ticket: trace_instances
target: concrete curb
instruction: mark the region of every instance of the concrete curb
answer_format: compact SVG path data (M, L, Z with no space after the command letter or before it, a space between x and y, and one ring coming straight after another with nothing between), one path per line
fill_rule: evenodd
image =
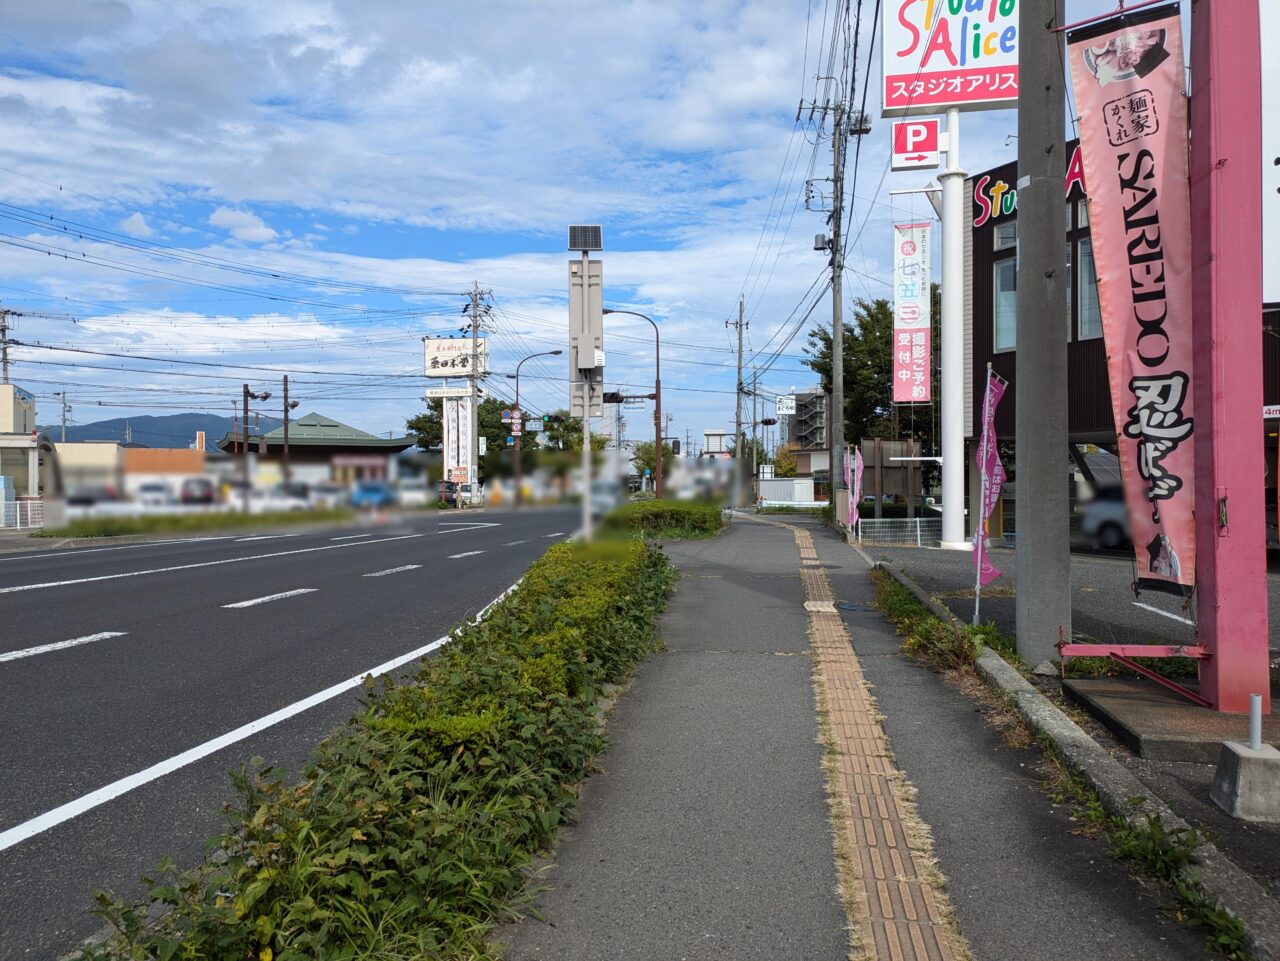
M166 542L196 541L217 538L229 539L235 537L268 535L278 533L306 533L323 530L360 526L354 517L349 521L335 521L312 524L300 524L270 525L259 527L209 529L201 531L175 531L78 538L62 538L31 537L9 543L7 538L0 543L0 554L32 551L61 550L118 545Z
M1191 827L1143 785L1137 778L991 648L983 648L975 664L982 679L1005 697L1034 732L1047 738L1065 763L1087 780L1099 796L1107 812L1138 828L1156 816L1169 831ZM1241 920L1250 949L1260 961L1280 960L1280 903L1269 897L1261 885L1232 862L1213 843L1206 841L1195 849L1199 865L1195 876L1204 892L1222 909ZM949 623L956 620L952 614L905 574L883 560L875 565L895 578L933 612Z

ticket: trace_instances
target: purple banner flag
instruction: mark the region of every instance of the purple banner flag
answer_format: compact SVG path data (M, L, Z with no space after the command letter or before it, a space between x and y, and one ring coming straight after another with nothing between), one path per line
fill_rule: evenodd
M1002 572L992 564L986 543L988 522L1000 494L1005 478L1005 471L999 457L994 421L996 409L1007 387L1007 382L988 370L987 387L984 398L982 431L976 461L982 477L982 493L979 516L973 539L974 543L973 556L979 587L984 586L1000 576Z

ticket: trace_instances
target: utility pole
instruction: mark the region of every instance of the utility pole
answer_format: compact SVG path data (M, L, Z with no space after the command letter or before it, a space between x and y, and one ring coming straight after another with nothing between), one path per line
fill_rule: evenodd
M68 402L65 390L60 392L55 395L60 397L61 405L61 438L60 442L66 444L66 431L68 416L71 410L70 406Z
M9 384L9 318L11 311L0 307L0 367L2 371L3 384Z
M753 483L758 471L758 462L757 453L759 445L758 437L759 433L759 419L758 384L759 374L757 369L753 372L752 391L752 471Z
M832 406L829 464L830 468L829 501L834 509L836 503L836 492L843 477L844 413L842 291L843 257L841 234L842 230L845 133L845 109L842 99L834 108L833 146L833 208L831 216L832 326L831 402Z
M736 389L735 443L733 507L740 507L742 500L742 460L744 456L742 422L742 409L743 379L742 373L743 357L744 298L740 296L737 323L737 366Z
M470 293L471 303L471 337L472 341L470 375L471 420L469 466L469 473L471 484L471 496L470 503L474 503L479 486L478 421L478 380L477 376L480 315L480 299L481 293L477 282L473 282L473 287Z
M241 420L243 432L242 461L242 479L244 484L243 497L244 511L247 515L250 511L250 496L249 429L249 400L251 392L248 383L243 383L242 414Z
M1065 465L1068 443L1067 404L1067 349L1065 331L1065 144L1064 39L1053 30L1062 24L1063 0L1023 0L1018 9L1021 43L1018 116L1018 238L1015 406L1017 484L1016 619L1018 655L1031 667L1058 659L1057 643L1072 640L1068 481ZM944 355L943 458L945 503L960 498L961 486L951 487L950 475L960 471L947 444L950 395L947 389L948 364ZM953 279L944 274L942 297L959 295ZM953 216L944 193L944 222ZM947 314L944 306L944 351L945 355Z

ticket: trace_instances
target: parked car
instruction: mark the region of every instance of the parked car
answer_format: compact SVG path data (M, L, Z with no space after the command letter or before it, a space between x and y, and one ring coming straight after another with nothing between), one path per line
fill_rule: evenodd
M593 516L599 517L614 511L623 501L623 494L621 486L616 481L599 479L592 482L591 491L591 509Z
M250 513L271 513L301 511L309 510L311 506L308 501L279 487L275 487L266 490L256 489L251 490L249 508ZM242 504L243 494L240 492L239 497Z
M203 477L184 478L179 490L179 502L185 505L204 505L213 504L216 499L216 489L212 479Z
M398 487L398 499L402 507L425 507L428 503L429 495L426 480L417 478L407 478L400 481Z
M1093 499L1083 505L1080 515L1079 531L1097 546L1108 549L1118 549L1130 541L1130 532L1123 487L1098 488Z
M69 506L90 506L100 503L113 503L121 500L116 488L109 486L92 486L76 488L68 494L66 501Z
M138 488L135 500L141 505L151 507L161 507L170 505L172 501L172 494L169 487L162 482L149 482L141 484Z
M461 491L461 502L467 504L472 504L482 499L482 494L473 492L471 483L461 483L449 481L442 481L440 485L440 497L446 504L451 505L456 503L459 490Z
M396 493L385 481L361 481L356 483L352 491L351 503L354 508L382 508L392 506L396 503Z
M318 509L333 509L340 508L348 504L350 500L350 490L345 486L340 484L328 482L322 482L310 486L310 502Z

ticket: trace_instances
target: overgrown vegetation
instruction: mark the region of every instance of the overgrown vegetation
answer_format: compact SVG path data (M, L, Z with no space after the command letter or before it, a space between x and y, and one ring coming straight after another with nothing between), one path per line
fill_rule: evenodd
M518 590L493 608L481 624L466 626L407 682L368 682L365 709L323 743L296 780L262 765L235 776L236 800L226 808L226 830L210 844L218 853L193 872L162 864L141 903L100 894L98 910L116 932L106 944L82 951L79 961L166 961L170 958L300 960L489 958L486 935L494 923L509 915L525 888L531 858L546 847L575 802L577 787L602 744L597 712L602 689L619 681L655 646L654 625L672 581L674 571L659 550L638 540L555 546L531 567ZM159 906L166 913L149 923Z
M657 500L631 502L623 505L604 517L602 526L605 530L637 536L658 539L689 539L713 537L724 525L721 507L703 502Z
M1047 791L1060 803L1070 803L1089 833L1103 835L1108 842L1113 856L1130 863L1138 874L1162 882L1177 900L1176 919L1204 930L1207 946L1232 961L1245 961L1249 956L1243 925L1239 919L1220 909L1194 878L1195 850L1204 840L1193 828L1168 829L1158 815L1130 820L1107 812L1096 792L1080 774L1066 765L1047 736L1037 733L1036 740L1043 752ZM1023 666L1016 654L1015 642L990 623L977 628L942 621L891 575L879 569L872 571L877 605L897 628L905 652L948 671L970 672L983 646L991 647L1012 663ZM1007 705L1004 709L1022 724L1021 719Z
M247 513L236 511L212 513L85 519L76 521L59 528L40 530L32 533L32 537L65 538L105 537L147 533L182 532L274 526L304 523L328 523L349 520L353 512L343 509L327 510L304 510L283 512Z

